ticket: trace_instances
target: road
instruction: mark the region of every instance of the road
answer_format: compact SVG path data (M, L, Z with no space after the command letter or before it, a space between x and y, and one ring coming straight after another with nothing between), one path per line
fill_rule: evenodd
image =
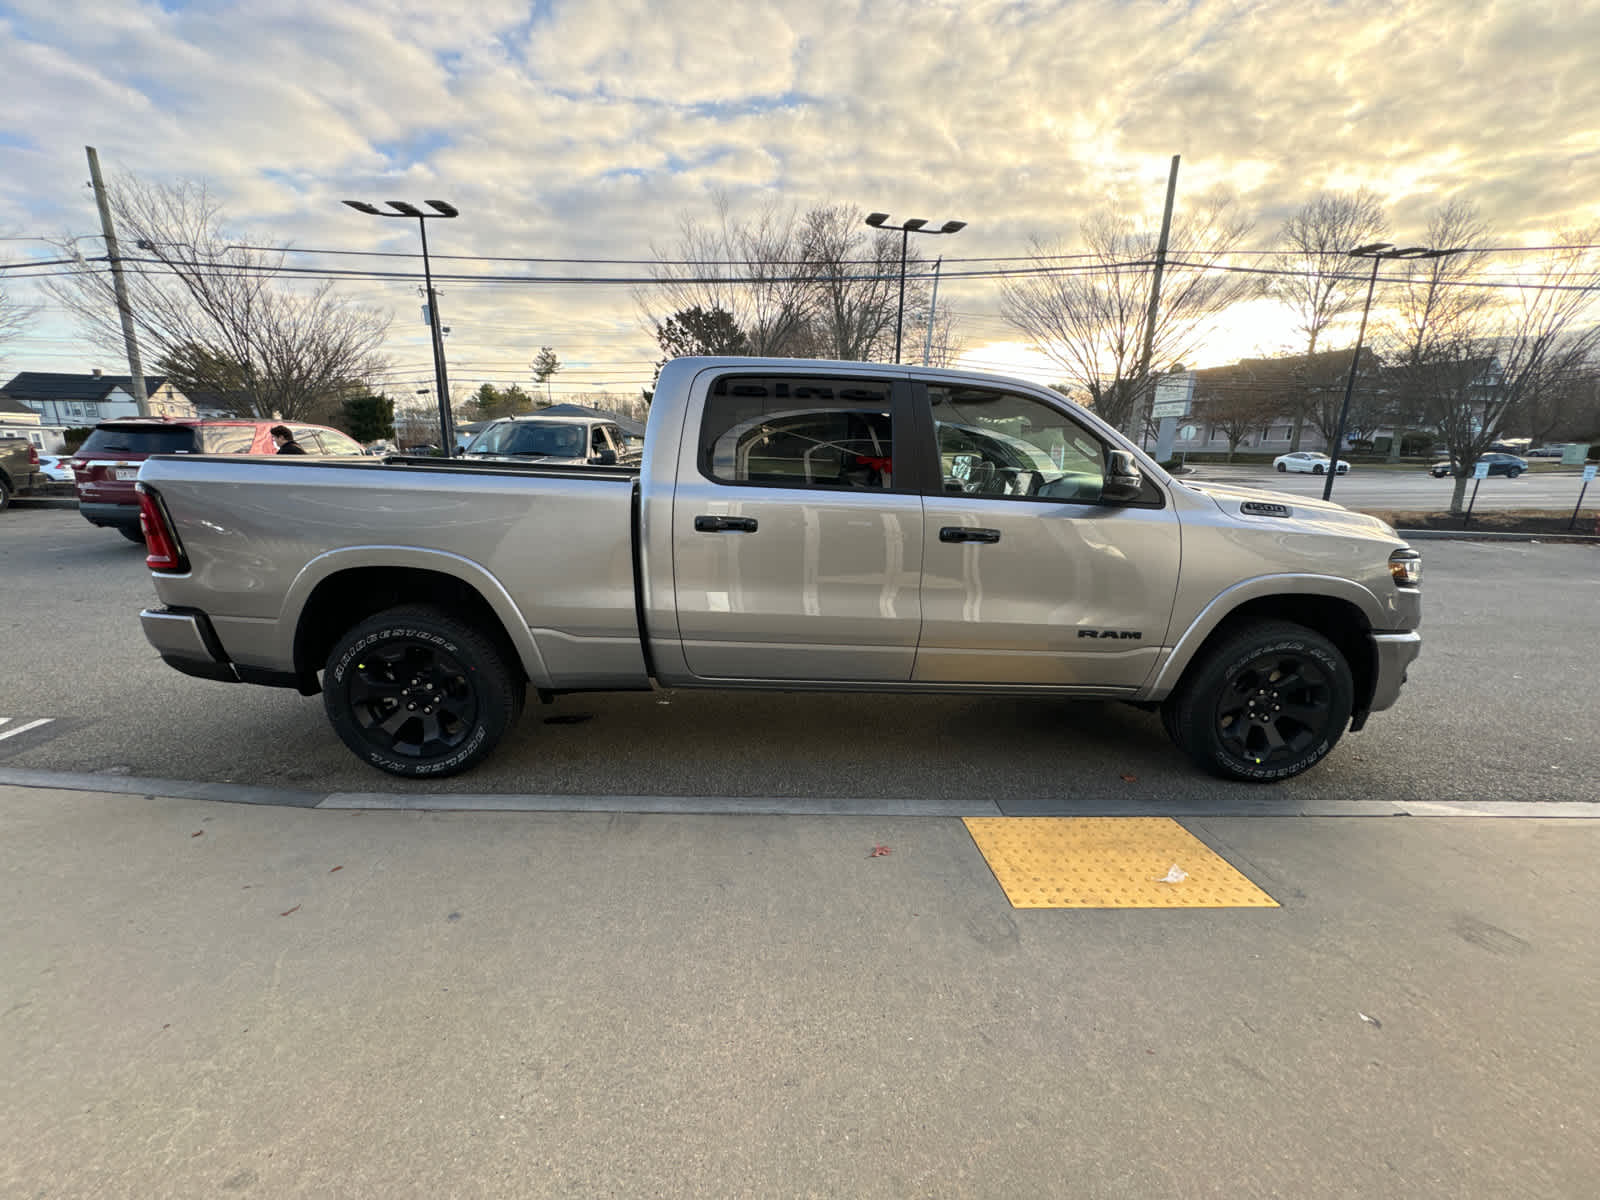
M530 714L507 753L449 788L607 799L612 812L369 812L213 803L214 782L185 795L15 786L7 771L99 772L107 790L129 775L352 789L406 787L355 764L323 725L314 699L179 677L152 657L133 616L152 596L138 549L64 511L20 510L0 521L0 659L9 665L0 750L0 1117L0 1195L1029 1197L1568 1197L1593 1191L1600 959L1589 893L1600 819L1550 819L1554 807L1522 802L1517 819L1272 817L1372 797L1594 801L1600 751L1593 683L1600 548L1459 543L1427 545L1428 648L1400 705L1302 779L1267 790L1201 779L1163 741L1152 718L1122 707L961 700L673 695L573 698ZM1182 826L1277 906L1153 909L1013 907L969 826L931 811L979 797L1019 814L1210 806ZM640 814L626 796L778 797L770 815ZM865 795L881 815L805 815L804 808Z
M0 768L287 787L323 792L492 795L728 797L827 804L860 799L947 806L978 798L1011 813L1111 810L1131 802L1230 811L1243 805L1284 811L1356 797L1414 800L1590 800L1600 779L1600 701L1596 701L1595 613L1600 610L1600 547L1437 542L1425 543L1425 649L1398 706L1341 743L1325 763L1297 780L1267 788L1227 784L1199 773L1168 744L1156 717L1119 704L975 698L726 694L681 691L562 697L550 707L533 703L496 755L474 772L449 780L403 783L364 767L333 737L319 700L284 691L194 680L163 666L144 640L135 614L155 600L139 548L65 510L18 509L0 523L0 568L12 620L0 627L0 662L33 664L26 686L10 685L0 717L48 722L7 738L0 726Z
M1365 469L1357 464L1347 475L1335 478L1332 500L1350 507L1369 510L1412 511L1448 511L1454 482L1451 478L1435 479L1422 470ZM1546 509L1570 512L1577 503L1582 486L1581 471L1576 467L1526 474L1514 480L1504 477L1484 479L1479 489L1474 510L1505 509ZM1274 490L1297 496L1320 498L1327 478L1308 474L1278 473L1268 466L1199 465L1183 479L1201 484L1207 480ZM1600 483L1590 485L1584 497L1584 510L1600 514Z

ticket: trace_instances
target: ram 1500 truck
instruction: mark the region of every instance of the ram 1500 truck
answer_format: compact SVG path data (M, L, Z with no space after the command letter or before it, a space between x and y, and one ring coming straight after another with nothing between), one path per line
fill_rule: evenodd
M156 455L143 464L138 484L159 607L141 613L144 630L167 664L195 676L320 691L336 734L364 761L402 777L448 776L481 761L518 719L525 694L678 687L1095 697L1159 708L1170 737L1203 768L1236 780L1282 780L1317 764L1343 734L1394 703L1420 643L1420 558L1385 522L1329 503L1176 480L1093 413L1030 383L948 370L805 360L683 358L661 370L638 468L399 458L347 461Z

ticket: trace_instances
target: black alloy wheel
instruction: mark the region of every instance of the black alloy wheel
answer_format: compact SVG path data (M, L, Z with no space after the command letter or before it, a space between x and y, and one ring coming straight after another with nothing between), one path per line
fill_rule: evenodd
M492 641L442 609L416 606L391 609L358 625L341 640L329 656L324 679L325 709L338 735L355 754L384 771L407 777L440 777L464 771L486 757L521 712L524 687L519 670L512 670Z
M1519 477L1522 472L1520 468L1513 467L1508 469L1506 473L1508 478L1515 479Z
M1280 473L1286 473L1287 469L1287 465L1281 462L1276 465L1276 470Z
M1229 779L1264 782L1289 778L1315 765L1333 748L1349 721L1353 703L1353 678L1346 662L1334 644L1312 630L1287 622L1266 621L1243 628L1215 644L1191 669L1172 701L1168 729L1180 747L1205 769Z
M1317 475L1321 475L1325 473L1322 464L1315 464L1313 467L1313 474Z

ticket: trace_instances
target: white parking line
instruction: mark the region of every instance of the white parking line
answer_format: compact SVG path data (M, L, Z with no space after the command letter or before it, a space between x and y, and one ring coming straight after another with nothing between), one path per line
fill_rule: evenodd
M0 741L50 723L55 719L49 718L42 718L33 720L15 727L0 731ZM6 725L13 719L8 717L0 717L0 726Z

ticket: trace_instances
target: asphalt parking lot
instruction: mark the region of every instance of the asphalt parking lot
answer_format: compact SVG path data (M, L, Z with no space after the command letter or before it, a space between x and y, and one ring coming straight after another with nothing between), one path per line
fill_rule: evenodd
M47 722L0 742L0 851L6 956L0 970L1 1195L394 1195L1551 1197L1588 1195L1595 1170L1599 958L1587 886L1600 840L1592 594L1600 582L1594 547L1449 543L1428 547L1427 649L1399 707L1309 775L1277 789L1230 787L1200 777L1160 741L1153 717L1120 706L1000 704L936 697L884 709L881 698L662 696L568 698L495 770L428 790L364 773L323 730L315 701L178 677L122 630L147 589L132 548L71 524L14 528L0 548L25 625L0 634L6 654L78 639L71 669L41 675L9 720Z

